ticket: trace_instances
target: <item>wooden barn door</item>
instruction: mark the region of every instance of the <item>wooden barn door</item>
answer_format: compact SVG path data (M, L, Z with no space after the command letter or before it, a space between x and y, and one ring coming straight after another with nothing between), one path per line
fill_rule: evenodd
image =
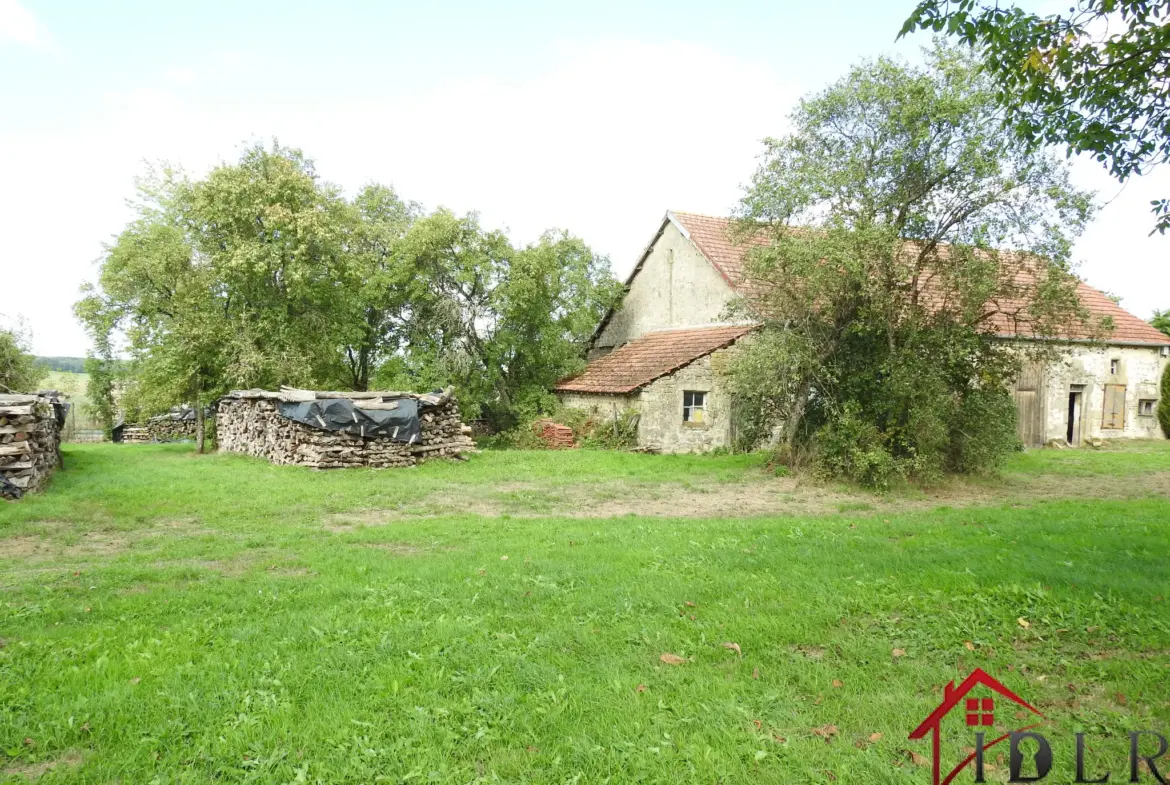
M1125 426L1126 385L1117 384L1106 384L1104 390L1104 398L1102 422L1101 429L1111 429L1122 430Z
M1030 363L1025 365L1017 382L1014 394L1017 411L1017 429L1018 435L1025 446L1030 447L1042 446L1044 439L1044 429L1042 392L1043 382L1043 367L1036 363Z

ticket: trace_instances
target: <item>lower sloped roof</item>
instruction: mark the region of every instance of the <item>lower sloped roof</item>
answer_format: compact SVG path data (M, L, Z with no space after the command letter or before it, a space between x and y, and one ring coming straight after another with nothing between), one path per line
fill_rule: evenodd
M733 325L697 328L665 330L648 333L591 362L582 374L560 381L554 389L563 392L618 394L630 393L661 377L669 374L716 350L729 345L753 329L754 325Z

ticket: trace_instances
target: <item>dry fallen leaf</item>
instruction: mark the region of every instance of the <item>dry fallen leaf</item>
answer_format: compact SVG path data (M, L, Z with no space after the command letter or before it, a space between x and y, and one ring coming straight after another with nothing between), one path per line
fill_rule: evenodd
M773 734L773 738L777 743L784 744L787 742L786 737L780 736L774 733Z
M1023 617L1019 617L1017 620L1018 625L1023 628L1030 628L1030 622Z
M964 644L965 648L969 650L970 651L974 651L975 649L975 645L970 641L965 641Z
M506 555L502 555L500 558L501 561L506 561L510 558Z
M882 738L883 734L879 732L875 732L869 736L869 742L877 742Z
M534 746L530 745L526 747L526 750L531 753L539 753L540 749Z
M638 684L635 691L638 693L642 693L646 691L647 687L645 684Z
M685 605L688 607L697 607L695 603L691 601L686 601Z
M660 660L664 663L670 665L680 665L686 662L685 658L679 656L671 653L664 653L660 655Z
M930 765L930 761L925 757L918 753L912 750L905 750L914 764L920 766L925 766Z
M830 741L838 732L837 726L831 724L827 724L810 730L812 733L826 740L826 742Z
M752 675L752 679L757 680L760 678L760 672L758 667L757 667L753 669Z
M1119 705L1123 706L1127 705L1127 699L1124 693L1118 692L1115 696L1115 700Z
M736 651L737 655L742 656L742 652L740 647L737 643L731 642L726 642L721 644L723 648Z
M757 731L762 730L762 721L757 719L753 719L752 722L755 727Z
M141 680L141 678L136 676L136 677L131 678L129 683L133 685L138 684Z
M838 688L843 687L843 683L842 681L837 679L833 679L832 682L832 687L834 688Z
M892 657L898 658L906 655L906 650L899 648L894 648L892 651Z

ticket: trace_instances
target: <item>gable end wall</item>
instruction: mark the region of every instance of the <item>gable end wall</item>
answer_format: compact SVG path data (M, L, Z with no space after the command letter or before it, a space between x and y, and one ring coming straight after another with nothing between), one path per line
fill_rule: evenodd
M657 330L723 323L723 312L735 294L732 288L690 240L671 221L648 254L625 296L601 333L590 348L588 359L592 360L646 333Z

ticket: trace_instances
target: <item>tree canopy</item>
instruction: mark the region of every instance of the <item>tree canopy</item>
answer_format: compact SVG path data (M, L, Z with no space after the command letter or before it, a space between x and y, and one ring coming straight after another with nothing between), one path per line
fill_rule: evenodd
M317 176L312 161L298 150L276 146L247 148L238 163L220 166L198 181L171 170L152 171L139 183L138 215L105 251L97 285L86 288L76 308L107 365L113 361L115 339L120 335L130 358L123 403L135 414L162 411L179 402L203 403L233 388L297 386L365 390L374 382L416 389L455 384L467 417L484 416L499 428L511 425L525 408L541 407L552 379L578 370L591 327L619 292L606 260L566 233L552 231L530 246L516 248L503 233L482 228L475 213L459 217L444 208L429 214L385 185L370 184L350 199Z
M34 393L46 372L44 366L38 363L31 353L27 333L19 327L13 329L0 329L0 393Z
M1071 153L1087 153L1106 166L1114 177L1124 181L1170 159L1170 5L1163 0L1078 0L1068 11L1041 16L1004 4L975 0L921 0L902 28L900 36L921 28L952 36L978 50L1000 102L1017 131L1032 144L1066 144ZM1170 198L1153 201L1157 232L1170 228Z
M968 53L941 46L928 53L926 67L916 68L885 58L862 64L824 91L800 102L787 136L767 140L764 158L741 205L741 232L767 238L747 255L749 286L737 309L764 326L733 364L732 380L743 404L745 438L754 443L781 422L785 460L815 459L823 470L879 485L898 473L930 478L944 471L972 471L993 465L1016 443L1014 409L1006 389L1019 367L1021 353L998 339L1005 331L1046 339L1080 321L1090 331L1068 263L1071 243L1093 212L1091 196L1070 186L1066 164L1034 150L1001 126L992 86ZM1043 340L1028 351L1043 352Z

